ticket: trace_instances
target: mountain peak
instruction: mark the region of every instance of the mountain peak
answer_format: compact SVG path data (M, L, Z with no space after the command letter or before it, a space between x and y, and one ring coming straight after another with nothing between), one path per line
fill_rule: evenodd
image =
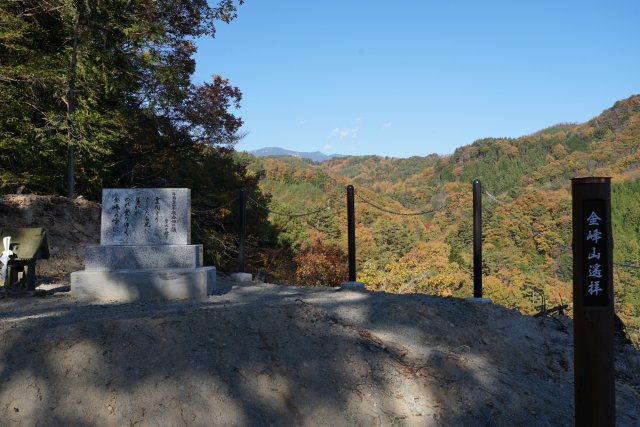
M344 155L336 154L327 155L319 151L311 152L300 152L286 149L279 147L267 147L249 152L254 155L259 157L276 156L289 156L307 159L311 160L315 162L322 162L331 159L335 157L345 157Z

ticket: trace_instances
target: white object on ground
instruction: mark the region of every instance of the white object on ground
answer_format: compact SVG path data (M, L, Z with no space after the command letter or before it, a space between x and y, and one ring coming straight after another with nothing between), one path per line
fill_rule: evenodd
M3 237L3 242L4 250L0 256L0 260L3 264L0 275L3 280L5 279L6 275L7 267L10 256L14 254L10 249L10 242L11 236Z

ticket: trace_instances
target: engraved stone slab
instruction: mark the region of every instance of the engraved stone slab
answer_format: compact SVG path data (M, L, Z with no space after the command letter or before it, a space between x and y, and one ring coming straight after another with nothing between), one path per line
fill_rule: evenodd
M105 246L90 246L85 248L85 271L103 271L129 269L178 268L198 268L203 266L203 245L180 245L132 246L103 245Z
M134 188L130 189L103 189L102 196L101 235L101 245L183 245L190 244L191 228L191 190L184 188Z

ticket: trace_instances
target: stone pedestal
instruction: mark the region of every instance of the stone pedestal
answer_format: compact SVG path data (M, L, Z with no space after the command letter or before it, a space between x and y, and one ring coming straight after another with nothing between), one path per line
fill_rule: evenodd
M341 283L341 287L344 289L355 290L362 291L366 291L365 285L363 282L355 281L349 281Z
M491 303L491 299L489 298L479 298L472 297L468 298L465 298L466 301L476 303Z
M71 295L84 300L117 301L127 302L144 299L175 299L204 298L215 292L216 278L215 267L203 267L203 246L190 244L190 189L103 189L101 225L101 245L85 248L85 270L71 273Z
M233 281L238 282L251 282L252 280L252 274L248 273L237 272L231 274L230 277Z
M205 298L214 292L216 280L216 267L202 267L198 268L133 269L128 269L104 271L80 271L72 273L71 282L71 292L74 297L85 300L91 300L129 302L150 299L165 299L169 300L184 299Z

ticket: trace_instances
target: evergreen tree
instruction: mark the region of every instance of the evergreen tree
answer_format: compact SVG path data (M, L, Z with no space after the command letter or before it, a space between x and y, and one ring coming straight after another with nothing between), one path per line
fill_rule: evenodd
M228 110L239 106L241 92L218 75L205 85L193 85L190 80L195 68L193 38L214 35L216 21L229 22L235 17L236 1L224 0L211 7L205 0L159 1L18 0L0 3L0 18L3 23L0 34L0 143L3 181L26 185L34 192L64 193L68 145L75 148L77 181L80 193L97 198L103 185L145 185L175 179L173 172L180 159L200 155L200 145L230 147L236 142L242 121Z

